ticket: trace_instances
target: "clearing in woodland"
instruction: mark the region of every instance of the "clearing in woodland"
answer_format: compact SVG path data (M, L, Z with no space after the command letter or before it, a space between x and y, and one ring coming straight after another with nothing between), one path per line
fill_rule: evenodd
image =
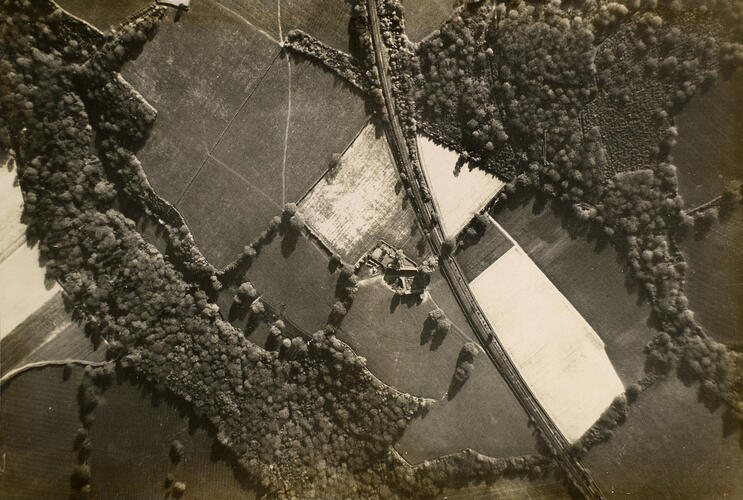
M624 388L604 349L604 343L592 328L519 246L515 245L470 283L472 291L505 348L539 401L569 441L574 442L591 426Z
M466 164L456 167L459 157L457 153L435 143L425 135L418 135L418 141L422 166L435 203L445 237L455 237L470 221L500 190L504 186L504 182L491 174L477 168L471 168Z
M353 263L359 259L381 239L396 247L405 249L407 255L414 258L420 256L415 244L421 238L414 213L404 194L386 138L373 124L368 123L340 159L339 165L329 171L312 189L300 203L300 209L313 230L319 232L345 261Z

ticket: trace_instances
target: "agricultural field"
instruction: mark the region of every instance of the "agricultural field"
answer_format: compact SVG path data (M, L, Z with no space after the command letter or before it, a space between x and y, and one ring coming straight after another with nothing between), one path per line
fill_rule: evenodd
M678 168L679 191L690 208L706 202L718 195L729 181L743 181L743 166L741 162L743 155L743 72L739 71L730 79L718 82L713 88L695 96L675 119L678 130L677 144L672 150L673 162Z
M536 397L569 441L576 441L591 426L618 395L624 392L624 387L604 350L604 344L591 327L521 248L514 246L471 282L470 286L475 297L509 355Z
M246 277L254 286L264 300L272 305L279 314L285 314L301 327L311 333L325 326L332 306L336 301L336 289L339 273L329 268L329 256L312 240L303 235L279 235L262 249L246 273Z
M534 479L506 478L501 478L491 485L481 485L468 487L461 490L444 491L444 497L448 499L477 500L487 500L495 498L502 500L547 500L568 499L572 498L564 480L561 480L548 476Z
M93 488L100 498L134 499L153 498L168 498L164 483L168 474L172 474L173 478L186 484L185 498L211 498L216 499L255 498L255 493L241 485L213 436L202 427L196 427L182 411L166 400L158 400L128 381L115 384L104 392L103 401L95 410L95 419L91 431L92 450L90 460ZM171 444L176 439L184 446L183 458L175 465L169 456Z
M488 221L485 231L479 239L473 244L465 244L458 247L455 255L456 259L468 281L472 281L513 246L512 242L490 221Z
M116 27L128 17L143 8L154 3L154 0L55 0L58 5L73 15L88 22L102 32L109 32L111 27Z
M466 164L457 169L456 165L459 157L457 153L438 145L424 135L418 135L418 141L422 165L437 211L445 237L455 237L470 221L500 190L504 186L504 182L491 174L477 168L471 168Z
M342 324L342 332L339 337L350 345L358 354L367 358L367 365L371 372L384 382L402 391L436 400L429 412L411 423L396 446L397 450L408 460L413 463L469 448L493 456L509 456L536 452L536 440L528 426L528 418L486 355L481 352L476 358L472 375L458 392L448 394L461 345L474 339L472 331L455 316L449 316L454 325L442 342L431 338L424 327L428 312L434 309L439 301L426 297L421 302L393 300L393 294L377 277L360 282L359 292Z
M442 23L452 14L455 2L454 0L405 0L402 2L405 10L406 32L411 41L418 42L439 28Z
M743 495L743 449L739 424L723 416L724 408L708 409L698 399L696 387L686 387L675 375L642 394L636 403L630 407L626 422L616 430L608 442L594 447L584 459L584 463L592 472L594 478L608 498L690 499L739 498Z
M3 285L0 289L0 336L9 333L26 318L53 296L61 290L56 282L46 280L44 267L39 264L39 253L38 246L30 247L23 243L11 254L0 263L0 281Z
M18 366L33 361L48 359L85 358L88 350L93 350L89 340L85 337L82 327L72 322L70 318L70 314L66 309L60 293L56 293L53 297L31 314L11 332L3 337L0 343L0 352L3 356L0 360L0 375L4 374ZM59 354L49 347L58 347L69 344L80 337L79 348L76 353L64 348ZM81 349L84 345L86 350ZM54 357L43 357L49 355Z
M597 242L593 236L565 221L560 207L532 200L513 200L496 206L493 216L520 245L548 278L579 312L604 342L606 351L623 383L628 386L644 376L644 347L658 332L650 322L650 306L639 298L635 284L629 281L625 264L619 260L617 252L609 245Z
M687 273L685 291L688 298L690 307L695 313L695 317L712 337L735 348L743 347L743 280L743 257L741 253L743 248L743 217L739 211L730 217L716 224L702 240L689 236L679 245L689 265Z
M123 74L159 112L150 137L138 156L155 190L181 210L200 248L215 266L222 267L229 263L245 245L251 242L285 203L300 199L325 170L333 153L343 150L365 121L364 100L345 87L332 75L304 60L280 55L276 42L243 20L238 13L215 2L197 2L176 24L168 17L153 40L147 44L141 56L124 68ZM193 48L182 47L196 39L200 41Z
M9 163L0 166L0 263L25 242L25 230L26 226L21 221L21 216L23 208L23 200L21 191L16 182L16 173Z
M420 237L415 215L408 201L404 199L404 194L387 141L381 131L370 122L361 132L342 156L334 172L320 180L301 202L299 206L309 225L326 239L345 261L355 263L381 239L398 248L403 248L408 256L415 258L421 256L415 246Z
M82 376L82 370L74 369L68 379L63 378L63 368L50 367L26 371L3 385L0 401L0 456L3 460L3 469L0 475L0 497L5 499L34 500L45 498L67 498L71 491L69 478L77 459L73 446L77 429L80 425L76 396L79 383Z
M241 16L244 21L262 30L275 39L278 40L292 29L302 29L323 42L339 50L348 52L349 48L348 24L350 20L351 6L344 0L253 0L249 1L237 0L222 0L221 5Z

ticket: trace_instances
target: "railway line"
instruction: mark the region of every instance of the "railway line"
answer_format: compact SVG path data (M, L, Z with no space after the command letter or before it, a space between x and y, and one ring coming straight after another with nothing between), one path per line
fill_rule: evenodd
M440 269L483 348L548 444L551 448L555 458L580 494L586 499L604 499L603 495L587 469L570 453L571 445L536 398L524 380L479 306L472 293L461 269L452 255L442 255L442 247L444 240L442 229L432 216L434 209L431 203L427 203L422 196L420 182L411 162L407 142L397 117L389 72L387 51L382 39L376 0L367 0L372 40L389 123L386 132L399 169L405 173L410 183L413 206L422 226L431 230L427 235L427 242L440 261Z

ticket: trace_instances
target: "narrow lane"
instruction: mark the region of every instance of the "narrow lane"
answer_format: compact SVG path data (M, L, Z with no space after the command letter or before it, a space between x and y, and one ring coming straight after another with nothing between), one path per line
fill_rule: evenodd
M388 63L387 50L382 41L376 0L367 0L372 39L389 123L387 133L399 170L405 173L410 183L415 211L422 226L432 230L427 239L429 245L440 260L440 269L489 358L504 378L531 419L540 430L544 438L555 454L555 458L582 496L588 499L604 499L603 495L587 469L570 453L571 445L546 412L523 379L477 303L457 262L451 255L442 255L443 232L439 224L433 222L431 215L434 211L433 206L424 202L418 177L412 166L406 140L396 114Z

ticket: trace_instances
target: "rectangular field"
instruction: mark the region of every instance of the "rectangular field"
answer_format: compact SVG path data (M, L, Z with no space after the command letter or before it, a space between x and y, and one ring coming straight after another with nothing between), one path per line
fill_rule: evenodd
M408 250L417 239L417 223L412 208L404 198L401 186L390 150L384 135L371 122L362 131L343 155L335 173L320 180L300 203L300 208L312 228L325 237L346 262L355 262L382 238L393 246L405 248L408 255L416 256L417 252Z
M604 344L590 326L521 249L514 246L469 284L474 295L504 346L534 394L569 441L576 441L594 422L624 388L604 350Z
M427 36L432 32L440 27L443 22L453 15L455 0L406 0L402 3L405 9L405 16L406 32L411 41L417 42Z
M339 337L346 342L360 355L366 357L369 370L384 382L402 391L438 400L427 414L412 421L395 448L410 462L415 463L468 448L493 456L508 456L536 452L536 441L528 424L528 418L498 372L483 352L475 358L473 374L459 392L448 395L459 352L463 344L473 339L474 335L464 319L449 307L454 300L448 288L438 288L420 301L398 301L378 277L362 281L357 295L343 323ZM424 325L428 312L438 307L442 308L454 325L446 337L440 342L428 337Z
M418 142L422 165L437 211L445 237L455 237L469 222L504 186L504 182L491 174L477 168L471 168L467 165L463 165L460 169L456 168L459 155L455 152L438 145L424 135L418 135Z

